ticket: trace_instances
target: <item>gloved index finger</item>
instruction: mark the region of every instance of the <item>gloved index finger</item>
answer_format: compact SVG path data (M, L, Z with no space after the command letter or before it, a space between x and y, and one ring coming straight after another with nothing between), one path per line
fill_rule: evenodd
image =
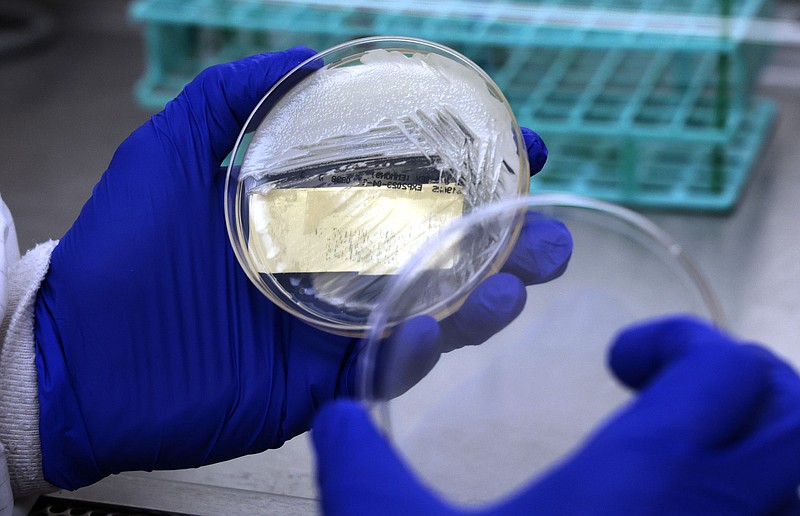
M519 278L507 273L499 273L484 280L469 296L456 312L441 321L437 349L441 352L448 352L463 347L481 344L510 324L523 310L526 300L526 291Z
M546 216L540 213L529 210L526 214L522 229L513 250L503 266L501 271L515 275L527 285L539 284L553 280L565 272L572 254L573 244L572 237L567 227L560 221Z
M611 350L610 361L611 368L624 383L641 390L639 396L619 417L636 422L628 427L630 432L655 438L662 437L665 442L689 442L699 446L722 446L740 437L757 413L764 397L769 393L767 365L760 355L748 347L739 345L710 326L689 318L675 318L628 329L620 335Z
M420 315L403 322L386 339L372 343L376 347L369 358L372 362L359 369L359 374L366 374L367 378L357 377L357 381L368 380L369 384L363 386L368 392L361 392L369 399L390 399L401 395L415 385L431 371L439 359L441 352L436 344L440 333L438 322L432 317L427 315Z

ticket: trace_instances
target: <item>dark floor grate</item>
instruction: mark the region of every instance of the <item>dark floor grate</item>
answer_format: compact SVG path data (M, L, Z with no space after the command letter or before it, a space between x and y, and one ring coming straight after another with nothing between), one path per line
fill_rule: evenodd
M29 513L29 516L190 516L184 514L121 506L78 501L68 500L46 496L42 496L37 501Z

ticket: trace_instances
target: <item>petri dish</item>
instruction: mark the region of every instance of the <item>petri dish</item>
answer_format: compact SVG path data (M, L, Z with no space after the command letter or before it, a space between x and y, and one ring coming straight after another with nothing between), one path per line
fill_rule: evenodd
M530 176L526 150L514 114L498 87L486 73L464 56L435 42L399 37L375 37L351 41L320 53L296 67L269 90L248 119L235 145L227 172L225 211L229 236L237 258L255 285L277 305L318 328L344 335L364 335L370 314L389 280L416 251L450 224L480 207L528 193ZM481 249L471 256L462 253L458 266L471 273L460 276L465 288L499 263L512 246L519 226L512 222L493 235L491 250ZM440 298L427 295L422 311L443 317L458 305L460 287Z
M646 319L677 314L692 314L721 326L725 323L714 293L678 243L649 220L625 208L569 194L541 194L484 207L453 224L435 241L428 243L393 277L370 321L370 332L358 366L359 392L376 423L416 475L441 496L460 506L475 507L498 502L533 481L577 446L600 423L629 399L629 393L617 383L605 366L608 347L619 329ZM416 311L415 298L448 286L446 261L485 232L521 209L527 210L520 242L537 242L514 259L533 270L563 258L563 236L554 240L552 227L542 225L542 221L561 221L572 239L572 251L562 275L543 276L544 282L525 286L524 306L508 325L477 345L469 345L467 337L487 323L480 317L469 317L452 326L446 321L428 321ZM433 281L427 272L440 271ZM493 311L503 307L495 300Z

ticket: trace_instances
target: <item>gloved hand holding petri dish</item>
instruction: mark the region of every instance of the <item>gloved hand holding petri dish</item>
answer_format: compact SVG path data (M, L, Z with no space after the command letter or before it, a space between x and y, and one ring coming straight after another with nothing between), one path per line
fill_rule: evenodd
M266 94L245 125L232 155L226 187L226 212L229 234L238 259L259 289L275 303L309 323L332 333L363 336L368 318L389 278L427 241L456 220L482 206L528 193L530 174L528 158L518 124L502 93L485 72L465 57L436 43L408 38L375 37L346 43L318 54L291 71ZM447 265L464 271L463 284L443 298L421 298L419 310L442 317L454 309L465 291L484 270L497 270L514 244L521 218L514 217L486 238L492 245Z

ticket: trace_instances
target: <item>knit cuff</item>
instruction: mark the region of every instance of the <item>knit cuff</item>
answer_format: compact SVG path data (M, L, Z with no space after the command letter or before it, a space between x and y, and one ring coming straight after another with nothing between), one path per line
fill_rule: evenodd
M34 316L34 304L39 287L49 267L51 253L58 242L48 241L29 251L8 269L8 303L0 329L2 344L0 351L0 441L5 446L12 490L16 499L58 489L44 480L42 466L42 456L39 432L39 408L35 359Z

